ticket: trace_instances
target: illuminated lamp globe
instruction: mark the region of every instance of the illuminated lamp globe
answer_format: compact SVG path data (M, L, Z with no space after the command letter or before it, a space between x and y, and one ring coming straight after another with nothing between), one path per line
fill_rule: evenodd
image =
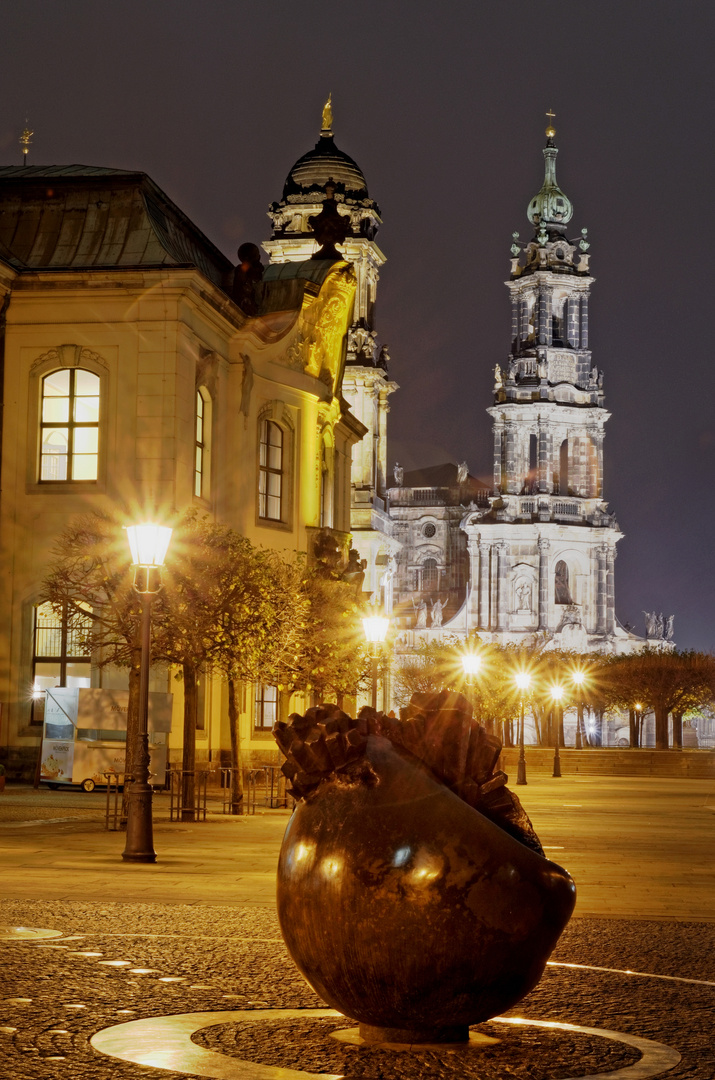
M560 702L564 695L564 687L556 685L551 688L551 693L552 699L556 702Z
M572 680L578 687L582 686L585 679L585 675L584 672L578 670L571 673Z
M526 691L530 686L531 682L531 675L527 672L519 672L514 676L517 687L522 691Z
M127 537L131 553L133 565L150 568L159 568L163 566L165 557L168 549L172 534L172 528L148 523L126 527Z
M386 616L374 615L362 618L366 641L372 645L382 644L385 640L389 626L389 620Z
M482 658L479 654L471 653L466 653L462 658L463 669L466 676L473 676L479 673L482 666Z

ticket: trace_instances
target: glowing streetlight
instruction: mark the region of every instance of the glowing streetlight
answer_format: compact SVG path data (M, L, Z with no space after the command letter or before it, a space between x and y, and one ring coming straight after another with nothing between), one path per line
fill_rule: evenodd
M561 777L561 770L559 749L560 737L560 717L561 703L565 692L563 687L559 685L555 685L551 687L551 695L554 705L556 714L554 758L552 777Z
M389 626L389 620L386 616L378 615L372 615L362 619L365 637L370 649L372 676L372 696L371 701L373 709L377 709L378 659L381 646L385 641Z
M151 659L151 605L161 586L161 571L171 538L172 528L151 524L128 526L126 530L134 569L134 588L139 595L141 604L141 656L139 698L139 724L134 752L134 770L128 798L126 844L122 857L124 861L141 862L156 862L156 854L153 848L152 789L149 783L148 712L149 678Z
M532 678L530 673L526 671L516 672L514 678L516 685L520 692L520 716L519 739L519 756L517 770L517 785L526 785L526 767L524 743L524 698L525 694L529 689L531 684Z
M637 740L636 744L639 748L642 744L643 709L643 704L640 702L636 702L634 706L636 714L636 734Z
M482 657L477 653L465 653L462 658L463 669L468 682L474 678L480 672L482 665Z

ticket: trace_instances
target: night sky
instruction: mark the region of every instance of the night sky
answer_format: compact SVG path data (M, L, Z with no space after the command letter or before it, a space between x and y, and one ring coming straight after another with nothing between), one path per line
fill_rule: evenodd
M385 221L377 240L389 259L381 274L377 311L378 334L392 354L390 374L402 387L391 399L389 461L412 467L466 459L472 473L491 480L490 404L494 364L507 360L510 327L506 280L512 231L531 237L525 206L542 184L545 110L556 112L559 183L575 205L569 236L588 226L592 259L591 344L595 364L605 372L606 405L612 412L605 445L607 497L624 533L616 568L617 614L643 633L642 608L674 614L678 647L715 648L713 559L715 446L713 334L715 295L713 240L715 63L715 6L703 0L440 0L213 2L209 0L26 0L3 4L0 52L0 164L21 163L18 139L26 116L35 132L29 163L101 165L145 171L233 261L238 243L268 238L267 205L280 197L287 170L318 138L322 104L332 90L336 144L359 162Z

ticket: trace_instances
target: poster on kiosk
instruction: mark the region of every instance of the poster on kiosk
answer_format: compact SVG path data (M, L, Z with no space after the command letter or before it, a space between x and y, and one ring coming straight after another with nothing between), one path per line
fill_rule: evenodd
M116 773L122 781L125 765L128 701L129 691L91 688L53 688L46 691L43 737L41 755L41 781L51 786L79 785L88 792L107 783L106 772ZM148 727L150 763L150 784L163 787L166 778L167 737L171 730L172 694L149 692Z

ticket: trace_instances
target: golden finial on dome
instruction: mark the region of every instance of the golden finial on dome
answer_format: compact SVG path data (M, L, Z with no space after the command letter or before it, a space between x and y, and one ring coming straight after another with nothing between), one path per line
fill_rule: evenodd
M545 113L548 119L548 123L545 132L547 139L551 140L556 136L556 131L553 125L553 121L556 114L550 110Z
M326 135L332 135L333 116L332 107L332 93L329 94L328 98L323 108L322 115L322 123L321 134Z

